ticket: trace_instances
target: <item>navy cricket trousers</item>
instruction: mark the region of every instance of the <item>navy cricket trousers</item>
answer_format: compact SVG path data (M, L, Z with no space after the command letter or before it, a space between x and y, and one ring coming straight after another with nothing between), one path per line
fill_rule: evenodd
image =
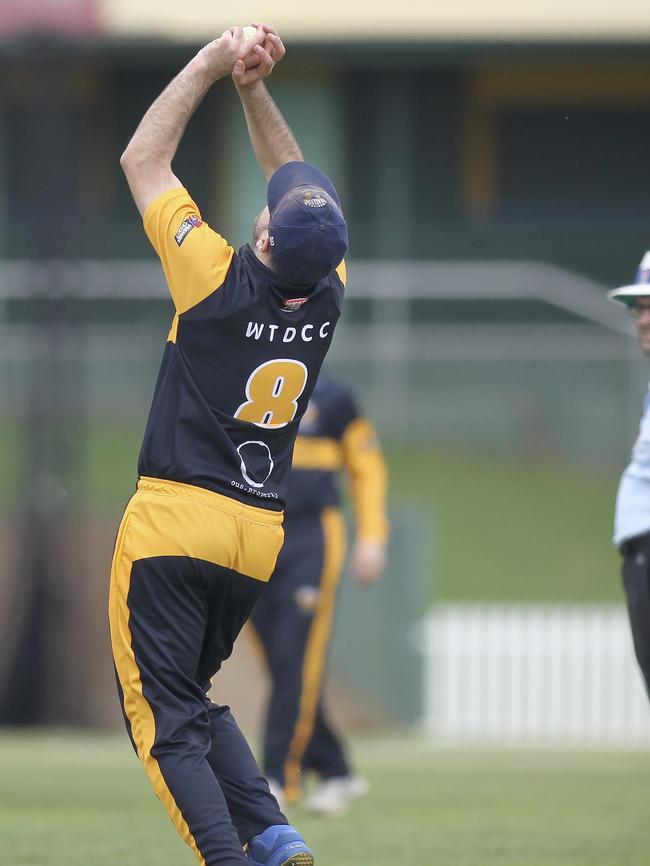
M622 578L626 595L628 612L636 657L643 677L648 694L650 698L650 533L627 541L622 547L623 558L622 571Z
M201 866L241 866L247 862L241 846L272 825L287 823L228 707L214 705L206 695L212 677L230 654L235 640L270 575L282 541L281 514L238 503L201 488L154 479L141 479L136 493L128 505L118 533L111 574L109 605L112 649L123 711L131 740L154 789L183 838L193 850Z
M341 741L327 718L323 703L322 688L332 624L335 611L337 590L345 556L345 524L339 509L331 507L317 513L284 517L285 542L268 586L254 607L251 621L260 640L271 678L271 693L265 721L263 743L263 767L267 776L282 786L289 801L295 801L300 796L302 770L313 770L324 779L348 775L349 767Z

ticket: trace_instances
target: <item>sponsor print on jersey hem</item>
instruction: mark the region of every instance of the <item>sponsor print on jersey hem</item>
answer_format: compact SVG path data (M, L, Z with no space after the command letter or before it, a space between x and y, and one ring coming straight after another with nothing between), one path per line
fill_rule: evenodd
M279 495L274 492L267 492L251 488L237 481L231 480L231 487L262 498L273 499L279 499Z
M200 227L203 223L201 219L198 215L194 214L185 219L181 224L175 236L175 240L178 246L180 247L185 239L192 229Z
M282 303L281 310L285 312L294 312L300 309L309 299L308 297L303 297L299 298L288 298L284 299Z

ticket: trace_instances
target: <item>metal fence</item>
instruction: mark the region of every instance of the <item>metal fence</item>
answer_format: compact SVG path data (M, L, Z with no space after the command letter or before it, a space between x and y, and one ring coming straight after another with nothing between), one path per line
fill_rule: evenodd
M528 453L535 452L593 464L620 465L633 438L645 376L631 326L620 309L606 300L604 286L551 265L528 262L350 262L346 309L327 362L333 370L341 370L361 388L367 408L385 435L420 442L437 441ZM46 299L53 316L62 308L70 311L66 321L56 320L67 339L83 337L84 397L99 410L110 406L139 411L143 398L147 401L171 309L159 266L154 262L81 262L71 263L7 263L0 266L0 352L5 375L0 382L2 402L8 408L21 398L20 378L38 341L33 316L39 301ZM52 322L40 320L40 343Z

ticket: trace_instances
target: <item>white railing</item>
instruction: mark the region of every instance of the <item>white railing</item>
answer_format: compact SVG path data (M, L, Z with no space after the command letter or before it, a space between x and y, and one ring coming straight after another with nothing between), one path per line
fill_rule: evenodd
M647 370L638 347L635 328L621 308L607 300L605 286L549 264L519 261L351 261L345 307L328 360L331 371L345 376L359 389L364 406L385 438L421 443L433 440L499 452L534 453L603 466L621 466L636 435L641 402L647 386ZM81 327L86 388L115 412L115 401L124 400L131 410L147 402L167 324L160 319L164 308L171 320L172 308L159 264L152 258L146 261L0 262L0 403L13 411L27 389L23 382L42 336L43 315L56 311L57 326L65 333L56 344L63 348ZM163 302L156 317L133 316L128 301ZM130 382L130 389L107 387L104 371L112 370L112 383ZM35 328L30 300L49 302L35 307L40 325ZM102 320L104 305L95 301L112 301L114 310ZM510 320L510 301L518 303L519 319ZM449 301L466 301L453 312L449 312ZM87 302L84 313L78 313L77 300ZM491 313L486 315L486 302L493 302ZM592 421L597 405L598 423Z
M498 741L532 741L565 740L588 742L631 742L650 739L650 706L634 656L626 611L619 605L440 605L426 618L424 629L424 727L432 737L454 740Z
M589 279L546 263L519 261L350 261L348 267L348 304L360 299L371 303L370 322L360 325L342 322L348 338L339 339L339 351L353 359L361 357L383 360L504 360L567 361L627 359L629 337L635 337L634 327L606 297L605 287ZM159 264L154 261L103 261L85 260L72 262L0 261L0 321L2 301L40 296L86 300L167 299L167 292ZM408 303L412 301L538 301L569 316L566 321L534 325L518 323L481 324L478 329L469 309L468 319L453 326L417 323L409 314Z

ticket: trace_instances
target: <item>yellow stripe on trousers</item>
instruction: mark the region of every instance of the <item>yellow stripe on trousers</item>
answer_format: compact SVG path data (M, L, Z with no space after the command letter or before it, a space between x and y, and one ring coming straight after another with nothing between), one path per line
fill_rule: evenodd
M112 566L109 599L109 618L114 660L124 697L124 711L131 725L131 732L140 759L154 791L165 807L178 832L194 852L201 866L207 865L164 779L158 762L151 754L156 732L154 714L144 695L140 674L133 650L129 622L129 611L127 601L130 584L132 561L125 551L125 541L130 515L128 507L119 528Z
M112 566L109 600L109 617L114 661L124 697L124 709L139 756L155 792L167 810L177 830L194 852L202 866L205 861L164 779L158 763L151 753L156 737L155 716L144 694L139 670L133 649L129 621L128 599L133 561L160 556L183 556L205 560L266 583L272 572L283 541L282 514L235 501L216 493L189 485L160 479L140 478L136 492L127 507L118 532Z
M321 515L324 541L324 560L320 588L320 597L306 646L302 676L302 688L299 712L285 767L285 792L289 801L295 801L300 795L300 772L302 760L313 731L335 608L337 587L340 579L345 553L345 525L343 517L339 509L331 507L324 510Z

